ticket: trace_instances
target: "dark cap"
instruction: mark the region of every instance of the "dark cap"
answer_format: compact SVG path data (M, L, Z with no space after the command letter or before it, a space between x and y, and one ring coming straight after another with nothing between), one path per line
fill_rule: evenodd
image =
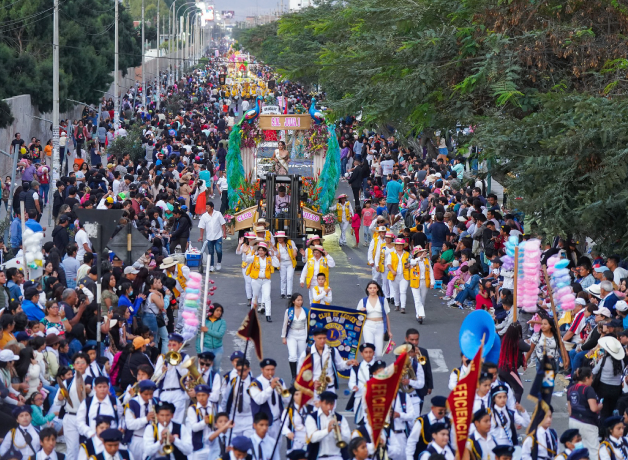
M363 343L359 346L359 350L361 353L364 349L369 348L374 351L375 351L375 345L374 345L370 343Z
M271 366L275 367L277 366L277 362L274 359L268 358L264 359L260 362L260 368L265 368L263 367Z
M194 388L195 393L202 393L209 394L211 393L211 389L208 385L204 384L198 384L200 385L196 385Z
M433 396L431 399L431 403L432 407L446 407L447 400L446 397L442 396Z
M509 445L496 445L492 450L496 457L499 456L508 456L512 457L514 453L515 449L513 446Z
M171 333L168 338L169 341L174 341L179 343L183 343L184 341L184 339L180 334L176 333Z
M579 460L586 459L590 458L588 449L584 448L580 449L577 449L571 452L571 453L567 458L566 460Z
M248 437L242 436L236 436L231 440L231 445L234 449L245 453L252 449L253 447L252 441Z
M234 351L230 356L230 361L232 361L235 359L240 359L244 358L244 353L241 351Z
M118 442L122 441L122 433L117 429L109 428L100 433L99 437L100 437L103 442Z
M623 420L621 416L613 416L606 418L603 422L604 426L609 429L611 429L616 425L623 422Z
M207 351L206 352L202 352L198 354L198 358L204 360L214 361L215 359L215 355L213 352Z
M560 442L564 444L573 440L574 437L580 434L578 429L567 429L560 437Z
M334 402L336 401L338 396L333 392L329 391L325 391L319 395L319 399L322 401L329 402Z

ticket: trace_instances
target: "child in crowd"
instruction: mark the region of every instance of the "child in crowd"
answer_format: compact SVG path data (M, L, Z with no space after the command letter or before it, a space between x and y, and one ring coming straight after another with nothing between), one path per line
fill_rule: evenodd
M351 219L351 223L352 231L355 237L356 241L355 248L359 247L360 232L361 220L361 208L358 206L356 206L356 210Z
M364 207L361 212L363 228L364 228L364 239L363 246L368 247L372 238L369 228L373 220L377 214L375 209L371 207L371 200L367 199L364 203Z
M476 310L482 309L487 311L493 308L493 304L492 300L493 296L493 287L491 281L487 280L483 280L480 284L480 288L478 293L475 298L476 302Z

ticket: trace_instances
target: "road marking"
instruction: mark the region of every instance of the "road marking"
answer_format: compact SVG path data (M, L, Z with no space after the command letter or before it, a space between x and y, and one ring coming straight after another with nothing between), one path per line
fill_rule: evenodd
M449 371L443 353L442 349L427 349L429 356L431 364L432 372L435 373L448 373Z
M236 335L236 331L230 331L228 332L233 338L233 345L234 351L239 351L244 352L246 345L246 341L242 339ZM254 345L250 343L247 349L246 357L250 362L251 358L251 354L254 349Z

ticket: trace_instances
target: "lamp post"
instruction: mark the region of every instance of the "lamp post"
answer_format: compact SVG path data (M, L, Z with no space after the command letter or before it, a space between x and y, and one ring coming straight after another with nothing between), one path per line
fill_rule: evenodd
M193 2L187 2L178 6L176 10L173 15L174 37L176 37L177 41L180 41L178 35L180 36L182 27L181 25L177 24L177 19L179 16L179 12L181 8L187 6L196 4ZM175 52L176 56L174 60L175 66L175 79L178 80L179 74L177 64L177 60L179 52L179 47L177 42L175 42ZM176 1L172 5L174 11L174 6Z

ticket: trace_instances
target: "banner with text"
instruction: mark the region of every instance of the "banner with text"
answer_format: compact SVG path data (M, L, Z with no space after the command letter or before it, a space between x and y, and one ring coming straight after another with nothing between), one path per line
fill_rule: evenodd
M319 328L323 328L327 330L328 345L336 349L344 361L357 358L356 357L366 315L362 312L351 309L338 306L317 304L315 302L310 308L309 331ZM338 377L349 378L350 371L338 371ZM313 344L313 337L308 333L308 344Z

